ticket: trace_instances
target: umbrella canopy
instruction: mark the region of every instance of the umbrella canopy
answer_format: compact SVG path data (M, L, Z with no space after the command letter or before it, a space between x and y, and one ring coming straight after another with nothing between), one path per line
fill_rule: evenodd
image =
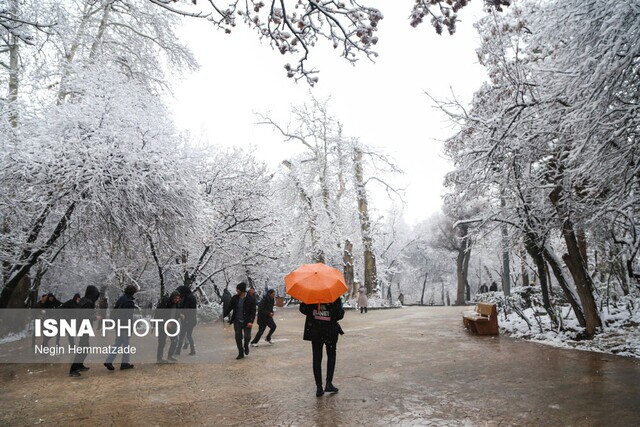
M321 263L315 264L304 264L289 274L284 279L287 294L300 301L307 304L325 303L329 303L333 302L348 290L343 274L338 270Z

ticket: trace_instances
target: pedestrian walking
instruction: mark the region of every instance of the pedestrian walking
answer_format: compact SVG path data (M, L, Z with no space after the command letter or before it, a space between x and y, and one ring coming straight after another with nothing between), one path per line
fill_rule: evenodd
M180 302L180 293L174 290L169 297L163 297L155 313L154 318L163 320L163 325L167 325L167 330L165 333L165 326L158 326L157 363L178 362L173 356L177 348L178 342L178 335L174 335L177 327L174 322L167 323L168 320L178 320L178 306ZM163 355L167 337L169 337L170 341L167 357L167 360L163 359ZM167 335L168 331L173 336Z
M272 344L272 336L275 331L277 326L274 321L273 316L274 316L275 290L272 289L267 292L265 297L261 301L258 306L258 317L257 321L259 326L257 334L251 343L251 346L255 347L259 341L266 328L269 327L269 331L265 339L266 343Z
M192 334L197 322L197 301L195 296L187 286L180 286L176 289L179 293L181 298L180 310L181 326L177 349L175 354L180 356L181 349L185 350L190 346L191 350L189 355L196 355L194 340Z
M361 314L365 313L366 315L368 308L368 300L366 292L366 288L364 286L360 286L358 289L359 296L358 297L357 303Z
M233 312L230 318L230 323L234 324L235 338L239 354L235 359L241 359L249 354L249 348L251 337L251 329L255 320L256 310L255 300L247 292L247 287L246 283L242 282L236 286L236 295L233 296L226 311L223 314L223 318Z
M113 312L113 318L121 325L128 325L132 328L133 320L134 310L138 308L135 303L134 295L138 290L136 285L127 285L124 290L123 295L116 301ZM104 366L111 371L115 370L113 363L116 357L118 349L123 349L122 354L120 369L125 370L134 368L134 365L129 363L130 359L130 352L125 349L129 346L131 335L131 328L128 333L126 329L118 327L115 341L112 347L112 350L105 360Z
M79 304L81 299L80 293L75 293L72 298L64 302L59 308L63 309L64 317L68 317L69 313L65 310L70 309L79 308ZM75 347L75 340L72 334L68 334L68 340L71 347Z
M226 312L230 302L232 296L228 289L228 287L225 287L222 294L221 301L222 301L223 313ZM224 320L224 315L223 317L223 322Z
M333 303L311 304L301 303L299 309L301 313L306 315L303 339L312 342L313 366L313 370L315 382L317 387L316 396L319 397L325 393L337 393L339 389L332 384L336 362L336 353L338 337L344 333L341 328L338 322L344 317L344 308L343 310L341 299L337 298ZM325 387L323 390L322 375L322 367L323 347L325 347L327 355L327 370Z
M100 316L99 316L89 310L95 310L95 304L100 295L99 289L92 285L88 285L85 291L85 296L79 300L77 308L82 309L82 310L78 316L80 322L85 319L96 320L100 320ZM69 371L69 376L74 377L82 376L80 372L89 370L90 369L83 364L87 356L87 352L81 351L82 352L77 352ZM85 333L80 336L79 339L78 347L89 347L90 342L89 335Z

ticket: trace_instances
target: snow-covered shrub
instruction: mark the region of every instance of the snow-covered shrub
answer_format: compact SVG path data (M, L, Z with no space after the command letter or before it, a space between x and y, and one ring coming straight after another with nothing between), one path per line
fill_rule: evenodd
M197 313L197 318L199 323L206 323L214 321L219 319L222 317L223 311L222 305L216 303L212 303L208 305L203 305L198 308Z

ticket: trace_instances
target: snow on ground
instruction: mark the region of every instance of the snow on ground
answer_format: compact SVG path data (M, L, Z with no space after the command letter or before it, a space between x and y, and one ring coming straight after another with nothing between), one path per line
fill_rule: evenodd
M627 296L601 306L600 315L603 322L603 327L594 338L588 340L584 336L584 329L580 327L569 305L557 303L560 321L558 326L553 325L549 316L542 306L539 288L517 287L513 291L511 297L505 297L503 292L491 292L477 295L472 302L492 302L498 304L499 314L499 325L502 333L506 333L513 337L558 347L606 353L640 358L640 298ZM389 307L388 300L378 297L369 297L369 307ZM344 308L358 308L357 298L345 300ZM401 307L398 301L394 306ZM508 309L505 315L505 305Z
M497 303L499 308L499 324L502 333L507 333L513 337L532 341L557 347L577 349L640 358L640 297L623 297L614 303L604 304L600 307L600 315L603 322L603 328L591 339L585 339L583 328L580 327L568 305L558 305L561 321L559 326L554 326L545 310L540 306L535 304L531 307L518 310L513 308L514 300L513 296L506 299L502 292L491 292L479 295L475 298L476 302L484 301ZM518 295L518 287L512 295Z

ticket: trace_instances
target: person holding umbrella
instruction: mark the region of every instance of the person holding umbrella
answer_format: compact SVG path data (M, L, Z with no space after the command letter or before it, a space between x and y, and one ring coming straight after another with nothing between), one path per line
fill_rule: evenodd
M313 366L314 376L317 388L315 396L319 397L326 393L336 393L340 390L332 384L336 362L336 350L338 338L343 332L338 322L344 317L344 308L343 310L341 299L337 298L333 303L315 304L309 304L301 303L299 309L301 313L306 315L304 334L303 339L312 342ZM326 387L323 390L322 377L322 368L323 346L326 347L327 361Z
M332 384L336 362L336 351L338 338L343 332L338 322L344 317L344 311L340 297L347 289L343 275L337 270L322 264L311 264L302 266L285 277L286 292L293 297L301 301L299 311L306 316L304 330L303 339L312 342L313 370L316 387L316 396L320 397L326 393L336 393L340 390ZM327 372L325 386L323 389L322 374L322 366L323 348L325 346L327 355Z

